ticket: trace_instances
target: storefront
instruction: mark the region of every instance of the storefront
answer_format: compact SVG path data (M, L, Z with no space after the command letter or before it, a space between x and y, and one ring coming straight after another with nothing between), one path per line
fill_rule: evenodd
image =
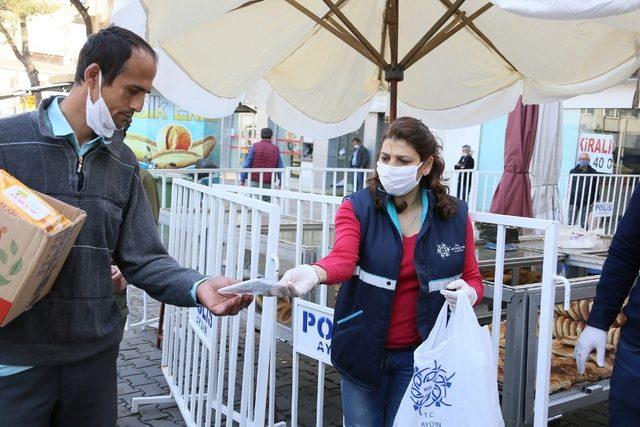
M147 168L181 168L194 166L199 159L210 159L220 165L220 146L222 119L207 119L193 114L172 103L155 91L146 96L144 108L140 113L136 113L133 121L126 134L125 143L132 149L140 163Z

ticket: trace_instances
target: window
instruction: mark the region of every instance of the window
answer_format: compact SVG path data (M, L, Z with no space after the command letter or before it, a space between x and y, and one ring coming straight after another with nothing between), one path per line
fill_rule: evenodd
M577 155L579 151L587 151L591 157L592 164L600 173L629 174L640 174L640 109L582 109L580 113L579 138L579 145ZM595 142L589 146L589 139ZM598 146L598 140L603 142ZM610 149L608 143L612 142ZM599 139L597 135L603 135Z

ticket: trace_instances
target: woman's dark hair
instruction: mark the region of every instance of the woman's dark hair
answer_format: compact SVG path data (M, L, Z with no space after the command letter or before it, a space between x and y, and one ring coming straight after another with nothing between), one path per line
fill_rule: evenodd
M403 140L419 154L421 161L426 161L429 157L433 157L433 164L430 172L427 176L423 176L419 184L421 188L431 189L436 201L435 212L444 219L454 216L457 210L457 204L456 199L448 195L449 188L443 182L443 173L445 169L445 164L441 155L442 147L426 125L417 119L409 117L401 117L389 124L384 135L383 139ZM380 209L384 207L384 199L378 195L377 188L382 187L377 173L367 182L373 195L376 205ZM396 203L396 208L399 213L408 208L405 201L400 204Z
M361 144L361 141L359 137L355 137L352 139L353 140L351 141L356 143Z
M89 37L79 53L75 76L75 83L80 85L84 80L84 74L87 67L95 62L100 68L105 85L110 85L122 71L126 63L130 58L134 48L140 49L148 53L157 63L157 55L152 47L142 38L136 34L126 29L116 26L110 26Z

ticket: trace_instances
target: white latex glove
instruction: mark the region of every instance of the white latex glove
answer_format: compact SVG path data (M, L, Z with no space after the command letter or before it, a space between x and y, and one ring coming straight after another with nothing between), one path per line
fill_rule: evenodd
M460 293L464 294L468 297L471 304L473 306L477 300L477 294L475 290L462 279L458 279L450 283L445 290L440 291L445 298L451 310L455 310L457 302L457 298Z
M301 265L287 271L279 282L277 287L271 291L271 296L282 297L299 297L308 293L316 287L320 281L319 276L312 266L308 265Z
M595 349L597 357L597 363L600 367L604 367L604 363L607 337L607 332L597 328L589 326L587 326L580 336L576 344L574 353L579 373L584 374L587 360L591 352Z

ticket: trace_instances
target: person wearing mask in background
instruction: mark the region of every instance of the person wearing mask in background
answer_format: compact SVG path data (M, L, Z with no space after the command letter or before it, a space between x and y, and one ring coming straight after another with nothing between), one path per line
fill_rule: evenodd
M457 197L466 202L468 201L468 198L471 187L471 178L472 180L471 172L467 172L458 174L457 193ZM473 170L476 165L471 153L471 147L465 144L462 148L462 155L458 163L454 167L455 170Z
M216 315L236 314L253 300L248 296L224 297L217 290L235 281L225 278L208 278L195 271L181 267L166 251L161 242L139 176L139 164L134 154L123 142L123 130L143 107L146 93L150 92L157 68L157 57L152 47L143 39L128 30L112 26L90 36L79 53L74 85L66 98L54 97L44 100L36 111L0 119L0 167L33 189L81 209L87 213L86 221L51 291L30 309L0 329L0 424L10 426L115 426L117 418L117 387L116 364L121 335L119 310L115 301L110 265L113 260L127 279L160 301L180 306L202 305Z
M571 190L569 202L569 223L587 229L587 220L590 208L595 202L597 191L597 181L595 177L581 176L579 175L590 175L599 173L594 168L590 166L590 158L588 153L583 152L579 156L577 164L570 172L571 180Z
M475 255L474 234L466 204L450 196L441 178L445 167L439 144L428 128L417 119L405 117L393 121L386 131L377 164L377 172L368 187L345 198L336 215L335 224L335 244L330 254L315 265L302 265L286 272L273 293L280 297L299 297L311 291L320 283L331 284L342 282L336 302L331 354L333 364L341 374L341 386L345 425L369 427L392 426L399 405L413 373L413 352L427 337L445 300L453 310L458 294L466 295L472 304L480 302L484 292L482 280Z
M636 188L625 213L619 224L610 246L596 290L596 295L592 309L587 322L587 326L580 336L575 348L575 356L580 374L585 372L586 360L595 348L599 367L604 365L607 336L607 332L622 308L624 300L628 297L628 303L624 309L627 321L621 330L621 337L617 348L613 373L610 383L609 402L609 425L614 427L629 426L637 426L640 419L640 400L636 394L640 387L640 288L637 284L640 267L640 252L637 245L640 240L640 188Z
M269 128L263 128L261 131L261 141L252 144L243 165L245 169L251 168L255 169L266 168L284 168L283 164L278 146L272 143L273 131ZM271 172L264 173L251 173L250 183L254 187L259 187L261 183L263 188L271 189L275 182ZM248 175L247 173L241 173L241 185L245 185ZM281 174L277 173L278 180L281 185Z
M356 169L364 169L368 168L370 158L368 150L363 146L361 141L359 137L354 137L352 142L353 144L353 151L350 164L351 168ZM354 191L358 191L363 188L364 178L364 173L357 173L356 175Z

